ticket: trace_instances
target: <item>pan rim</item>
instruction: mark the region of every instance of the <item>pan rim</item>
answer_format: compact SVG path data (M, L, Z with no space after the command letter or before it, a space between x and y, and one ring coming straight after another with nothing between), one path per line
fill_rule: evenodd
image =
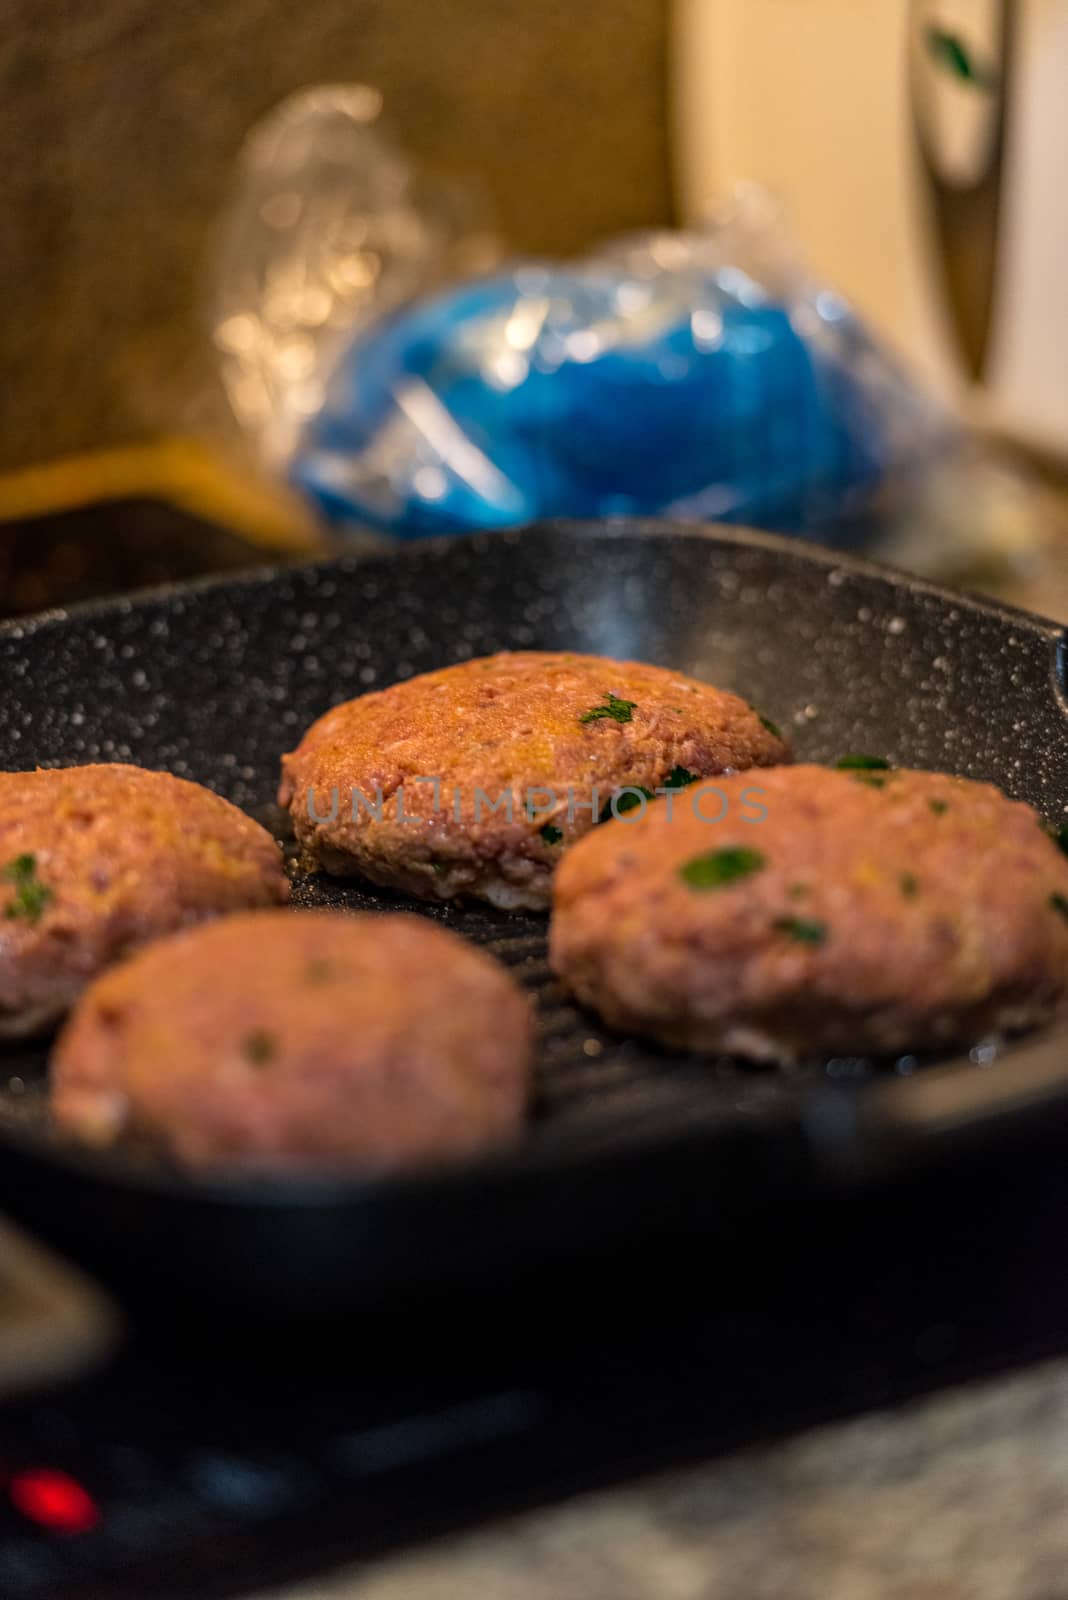
M85 600L0 621L0 642L15 641L66 622L127 614L152 604L219 590L255 590L268 585L282 574L349 572L379 564L440 559L457 546L476 549L503 541L512 545L533 534L565 534L593 540L619 535L642 538L680 537L743 549L760 549L853 576L883 580L895 587L964 608L975 614L1022 622L1059 639L1065 636L1067 626L1047 617L964 589L958 589L916 576L887 562L812 544L802 539L746 526L690 520L623 516L598 519L547 518L514 528L459 534L328 556L279 566L256 561L243 570L148 586L127 593Z

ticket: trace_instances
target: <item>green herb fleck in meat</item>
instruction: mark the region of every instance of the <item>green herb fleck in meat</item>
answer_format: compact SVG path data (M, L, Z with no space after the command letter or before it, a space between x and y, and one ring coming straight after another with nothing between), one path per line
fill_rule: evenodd
M903 895L907 898L914 898L918 892L919 888L919 882L915 875L910 872L906 872L901 874L899 881L900 888Z
M609 691L604 705L595 707L583 713L579 718L579 722L584 724L603 719L610 719L622 724L630 722L637 703L618 697Z
M837 770L850 771L890 771L890 763L884 758L855 753L842 756L836 763Z
M36 875L36 857L32 854L24 854L15 858L0 871L0 878L15 886L15 894L6 907L4 915L8 921L24 917L28 923L35 924L39 921L45 909L54 899L53 891L41 882Z
M931 798L928 803L931 811L934 815L939 816L944 815L949 809L948 803L944 800L936 798Z
M892 774L865 770L850 771L849 775L857 782L875 789L882 789L886 787L888 781Z
M779 726L773 721L752 707L754 712L764 729L774 737L781 740L782 736Z
M1059 913L1061 917L1068 921L1068 898L1058 893L1054 893L1050 897L1049 903L1050 907Z
M809 885L798 883L791 886L788 892L790 899L798 899L806 897L810 893Z
M759 850L743 847L725 847L693 858L679 867L678 872L681 879L691 888L702 891L718 889L740 881L764 867L766 858Z
M827 926L821 922L788 916L776 920L774 926L776 930L785 934L798 942L813 945L822 945L827 937Z
M682 789L699 781L699 775L693 773L681 765L676 765L668 775L663 786L668 789Z
M651 800L657 798L653 792L640 785L628 786L615 796L615 808L613 812L613 799L608 800L602 809L598 821L603 823L637 808L641 803L641 799Z
M278 1047L276 1038L266 1030L258 1029L246 1035L242 1047L245 1058L255 1065L265 1065L277 1055Z
M551 823L547 823L539 830L541 839L548 845L552 846L561 842L564 836L562 831Z

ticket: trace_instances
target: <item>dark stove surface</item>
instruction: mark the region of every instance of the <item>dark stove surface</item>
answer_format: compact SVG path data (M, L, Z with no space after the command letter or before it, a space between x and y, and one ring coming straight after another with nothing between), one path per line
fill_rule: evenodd
M1068 1349L1068 1276L1057 1218L1064 1213L1064 1184L1044 1170L993 1170L988 1161L933 1210L926 1181L892 1187L847 1214L812 1216L813 1248L791 1242L757 1261L666 1263L660 1275L577 1282L552 1296L459 1306L406 1326L376 1326L315 1347L246 1334L144 1329L93 1379L0 1410L0 1596L14 1600L207 1600L310 1574L594 1486L722 1451Z

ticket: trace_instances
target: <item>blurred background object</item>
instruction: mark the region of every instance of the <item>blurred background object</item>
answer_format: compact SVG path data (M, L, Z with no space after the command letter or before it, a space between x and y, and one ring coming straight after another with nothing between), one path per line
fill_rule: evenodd
M233 196L222 220L212 332L231 405L242 426L255 437L266 464L280 469L297 448L303 431L324 404L327 379L352 336L441 285L493 267L501 253L472 180L430 179L402 150L381 123L383 96L374 86L328 83L296 92L255 125L244 144L236 167Z
M420 257L406 287L395 274L387 309L491 260L485 219L492 222L499 257L575 260L626 234L669 242L677 222L705 219L740 177L772 184L815 280L846 290L875 335L964 414L1050 452L1052 493L978 438L910 509L899 491L875 506L879 552L932 575L1013 586L1018 599L1043 604L1029 583L1065 550L1058 450L1068 455L1060 354L1065 324L1052 307L1067 198L1048 176L1064 114L1052 86L1065 36L1065 0L684 0L619 0L610 13L551 0L312 0L300 9L236 0L150 12L135 0L104 0L90 13L14 0L0 46L0 126L17 158L0 175L10 243L3 256L5 383L0 401L0 609L20 609L242 561L320 547L328 533L260 463L228 405L211 334L231 323L225 386L246 426L262 402L243 367L241 307L212 296L218 262L235 262L235 180L285 116L295 136L310 94L358 92L372 122L380 102L413 186L404 213L425 230L387 240L388 251ZM267 459L289 449L315 399L298 381ZM247 186L242 238L258 225L261 244L284 216L260 214L267 196ZM276 346L295 373L307 365L306 323ZM720 500L682 495L667 503L699 515L723 514ZM178 508L167 532L142 509L149 501ZM779 522L760 502L726 513ZM39 519L54 504L67 520L47 532ZM290 283L278 300L315 309ZM351 282L349 311L367 286Z
M233 409L267 471L304 491L321 518L348 539L371 528L402 538L518 526L550 518L650 515L749 524L838 546L873 549L935 576L1013 561L1042 543L1046 518L1013 470L985 451L805 255L782 203L758 183L740 182L690 229L640 230L605 242L571 263L538 255L498 264L503 252L471 185L430 180L409 154L373 86L333 84L296 92L255 126L242 148L222 233L212 331ZM954 34L938 34L943 53L955 45L968 72L973 61Z
M228 412L218 389L204 311L206 267L217 244L215 228L246 133L271 107L307 84L358 80L382 91L403 130L405 148L431 176L479 179L509 250L567 255L605 235L670 219L666 52L668 17L664 0L614 0L610 8L546 0L309 0L297 6L242 0L150 7L141 0L101 0L89 7L10 0L0 41L0 145L10 153L0 173L6 247L0 256L5 381L0 392L0 469L174 430L222 429Z
M769 185L782 197L804 244L821 269L895 344L914 369L977 420L1068 459L1068 321L1063 312L1063 287L1068 278L1068 189L1062 172L1068 140L1068 4L1053 0L676 0L673 42L674 164L683 215L698 218L739 177Z
M193 439L167 438L73 456L0 474L0 614L26 613L211 573L244 570L258 561L276 563L322 553L322 537L304 506L280 484L264 482Z
M223 309L215 330L235 407L269 465L282 472L341 530L374 526L401 538L515 526L555 517L655 515L750 524L846 546L869 545L888 525L919 517L931 477L960 454L960 432L871 335L842 298L810 274L771 195L749 184L700 229L646 231L607 242L575 263L533 258L470 277L438 196L418 193L415 171L364 110L365 90L321 89L287 101L250 139L223 265ZM437 278L462 280L436 294Z

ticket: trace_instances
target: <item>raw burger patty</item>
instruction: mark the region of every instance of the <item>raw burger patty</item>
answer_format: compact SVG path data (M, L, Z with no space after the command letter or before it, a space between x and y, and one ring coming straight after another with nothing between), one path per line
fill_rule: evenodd
M193 1165L225 1162L301 1164L359 1161L379 1166L467 1152L513 1135L522 1122L527 1099L532 1027L528 1002L502 966L458 937L417 916L278 911L237 916L160 941L102 977L86 992L56 1044L52 1066L52 1103L58 1123L83 1140L104 1145L130 1133Z
M134 947L180 927L220 914L286 901L289 891L279 848L267 832L230 803L193 782L121 763L23 772L0 772L0 1036L20 1036L50 1025L68 1009L87 982Z
M831 770L805 765L718 780L728 802L722 822L701 822L684 799L658 802L641 821L620 820L597 830L570 853L556 877L550 958L555 972L611 1025L673 1045L764 1059L782 1059L827 1052L896 1052L972 1041L993 1030L1022 1028L1044 1019L1063 1004L1068 986L1068 863L1033 810L988 785L927 772ZM767 817L747 823L739 792L755 791Z
M284 757L280 804L290 807L297 837L311 863L338 875L356 874L428 899L470 894L504 908L545 908L550 901L552 873L566 848L595 825L588 806L596 786L598 814L619 789L632 786L654 792L676 773L675 781L786 761L791 754L775 728L737 696L660 667L583 655L527 652L478 659L417 677L333 708L310 728L295 751ZM370 812L381 794L381 817Z

